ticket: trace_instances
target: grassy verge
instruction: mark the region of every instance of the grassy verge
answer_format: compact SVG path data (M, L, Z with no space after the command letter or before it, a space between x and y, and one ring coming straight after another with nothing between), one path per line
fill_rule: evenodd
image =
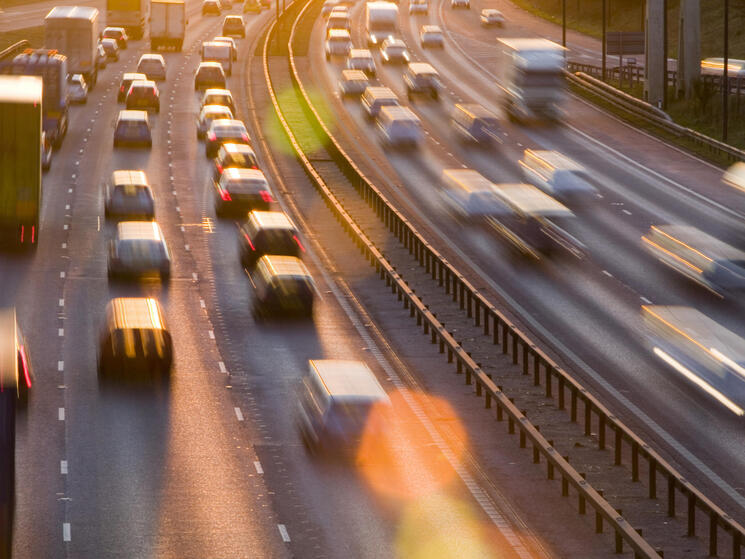
M32 48L39 48L43 46L43 34L44 30L43 25L4 32L0 32L0 51L15 43L24 39L29 40Z

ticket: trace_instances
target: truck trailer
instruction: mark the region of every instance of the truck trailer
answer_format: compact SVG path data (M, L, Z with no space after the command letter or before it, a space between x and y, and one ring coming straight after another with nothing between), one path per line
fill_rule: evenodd
M566 67L565 48L547 39L521 38L512 39L502 38L497 40L499 59L496 66L499 73L497 86L502 90L502 104L510 119L525 121L535 120L542 121L559 121L563 115L562 108L566 95L566 88L564 72Z
M56 6L45 16L44 43L45 48L56 50L67 57L68 70L70 74L82 74L91 89L95 86L97 78L97 50L99 31L98 21L99 13L97 9L92 7L70 6Z
M397 5L392 2L382 1L366 2L366 29L368 46L377 46L390 35L397 35L399 28L399 10Z
M156 50L162 47L173 48L177 51L181 51L187 24L184 0L153 0L151 4L150 27L150 35L151 49Z
M112 27L123 27L126 31L128 36L135 40L141 39L144 35L146 23L148 18L149 0L107 0L106 5L106 25Z
M41 150L43 90L43 78L36 76L0 75L0 240L5 247L35 248L38 243L42 187Z
M68 127L68 105L67 58L53 50L39 49L35 50L29 49L10 60L0 61L0 73L18 75L34 75L42 77L43 83L43 129L47 138L56 148L60 147Z

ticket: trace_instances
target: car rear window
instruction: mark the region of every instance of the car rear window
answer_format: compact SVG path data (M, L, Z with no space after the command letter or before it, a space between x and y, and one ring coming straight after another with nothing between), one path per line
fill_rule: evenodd
M225 163L225 167L254 167L256 164L256 160L254 156L249 154L241 153L234 153L226 157Z

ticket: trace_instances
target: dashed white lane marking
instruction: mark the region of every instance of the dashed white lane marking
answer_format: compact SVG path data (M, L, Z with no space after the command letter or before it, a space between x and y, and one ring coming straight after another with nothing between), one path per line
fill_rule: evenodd
M206 308L206 305L204 300L202 299L200 299L200 307L202 308Z
M58 420L60 421L64 421L65 419L65 409L64 407L60 407L59 409L58 407Z
M71 528L70 523L63 523L62 525L63 539L64 542L70 542L71 540Z
M64 230L68 230L69 229L69 225L68 224L64 224L63 227Z
M197 281L198 280L198 276L197 273L192 273L192 277L194 281Z
M182 224L182 226L180 226L181 231L184 232L185 232L185 228Z
M59 328L58 331L58 335L59 337L63 337L64 335L64 328Z
M613 276L610 272L606 270L602 270L602 273L608 276L609 277L613 277Z
M60 463L60 471L61 475L67 475L68 473L68 464L66 460L61 460Z
M628 210L626 209L622 209L622 212L630 216L631 215L633 214Z
M221 373L226 374L228 372L226 367L223 361L219 361L221 362L218 362L218 366Z
M63 279L66 277L66 273L63 271L61 271L60 274L60 278L64 278Z
M254 461L254 465L257 473L259 474L263 474L264 472L263 468L260 462L258 461Z
M190 251L190 246L189 244L185 244L184 247L186 251Z
M66 210L70 210L70 205L68 204L66 204L65 208Z
M57 370L60 372L64 371L64 362L63 360L59 360L57 366Z
M67 247L67 243L62 243L61 247L62 249L66 249Z
M72 193L73 191L73 189L72 188L68 188L68 193Z
M58 302L58 305L61 307L65 306L64 305L64 299L62 298L60 298Z
M244 421L244 417L239 407L235 407L234 410L236 416L239 422L240 421Z
M277 526L283 541L283 542L288 543L291 541L290 538L288 531L284 524L278 524Z
M209 338L211 339L215 339L215 335L213 330L209 330L208 333Z
M646 304L652 304L652 301L647 298L642 296L641 298L640 296L641 301L645 303Z

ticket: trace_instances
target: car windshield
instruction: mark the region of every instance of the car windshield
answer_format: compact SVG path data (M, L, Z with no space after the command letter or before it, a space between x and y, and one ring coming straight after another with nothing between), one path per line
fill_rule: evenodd
M217 136L221 137L225 137L238 138L245 134L246 134L245 128L237 126L217 126L213 127L213 131Z
M167 257L162 243L156 241L144 240L129 240L127 241L120 241L118 245L118 255L121 260L133 263L158 263L162 261Z

